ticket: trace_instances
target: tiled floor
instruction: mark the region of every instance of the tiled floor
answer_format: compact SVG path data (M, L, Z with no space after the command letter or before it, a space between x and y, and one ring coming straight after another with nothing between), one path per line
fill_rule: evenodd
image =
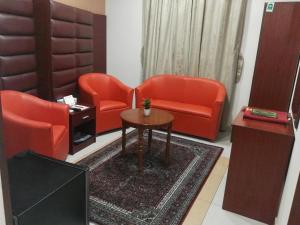
M202 190L199 194L188 214L183 223L183 225L254 225L264 225L263 223L243 217L233 213L228 212L222 209L222 205L227 175L228 160L230 156L231 144L229 140L230 135L227 131L219 134L218 140L214 143L194 138L184 136L176 135L184 138L209 144L217 145L223 147L224 149L222 156L219 160ZM98 150L102 147L121 137L121 130L116 132L98 136L96 142L73 156L68 157L67 161L75 163L90 154ZM128 132L132 131L128 128Z

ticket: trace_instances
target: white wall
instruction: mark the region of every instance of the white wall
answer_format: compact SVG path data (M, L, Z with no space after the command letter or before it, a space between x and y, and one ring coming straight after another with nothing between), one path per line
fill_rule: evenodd
M244 31L243 40L241 48L241 53L244 58L244 65L243 70L240 81L237 84L234 96L233 108L232 113L232 118L234 118L238 113L243 106L247 106L249 100L252 82L256 59L257 51L259 40L264 8L264 1L250 0L248 2L246 15Z
M108 0L106 3L107 27L107 73L113 75L131 87L136 87L141 82L141 69L142 71L141 62L142 34L142 8L143 0L128 0L124 1L116 0Z
M0 177L0 225L5 225L5 217L4 210L3 195L2 190L1 175Z

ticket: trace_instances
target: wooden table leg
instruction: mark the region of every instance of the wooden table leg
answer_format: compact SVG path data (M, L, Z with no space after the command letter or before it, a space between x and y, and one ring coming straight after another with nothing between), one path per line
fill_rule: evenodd
M125 154L126 142L126 126L127 126L125 122L123 120L122 122L122 154Z
M138 142L139 146L138 152L139 166L139 172L142 173L143 173L144 169L144 153L143 140L144 142L143 137L143 130L144 132L143 128L138 128L138 136L139 134L138 140L139 138Z
M152 129L149 129L148 138L148 150L151 150L152 136Z
M171 132L172 124L170 124L167 128L167 137L166 144L165 159L165 163L168 167L169 164L170 158L170 142Z

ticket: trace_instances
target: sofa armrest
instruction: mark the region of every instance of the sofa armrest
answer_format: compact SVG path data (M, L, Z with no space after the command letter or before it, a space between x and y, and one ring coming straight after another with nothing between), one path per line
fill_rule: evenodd
M42 154L51 155L51 152L53 144L53 128L51 124L46 122L42 122L29 119L7 112L3 112L3 116L4 140L5 149L7 150L20 151L28 149L35 150ZM18 152L8 152L8 156L11 156Z
M99 106L100 102L100 97L98 93L90 87L86 81L82 79L79 79L80 98L80 101L96 106Z
M50 102L47 104L49 104L47 110L48 111L45 116L47 117L42 121L47 122L48 122L54 125L62 125L67 127L68 130L69 124L69 106L62 104Z
M223 104L225 100L226 96L226 91L224 89L220 89L222 90L219 90L215 101L216 103L220 103Z
M146 98L151 98L153 95L153 93L151 93L151 85L149 81L145 81L145 82L136 88L135 90L136 106L137 108L142 107L143 101Z
M216 129L218 129L220 125L221 122L223 109L226 96L226 90L224 86L222 85L219 89L215 100L213 104L212 110L212 116L213 118L216 122Z
M111 76L111 80L113 84L114 88L112 91L112 95L114 99L124 102L131 108L132 107L132 103L133 97L134 89L131 88L126 85L117 79Z

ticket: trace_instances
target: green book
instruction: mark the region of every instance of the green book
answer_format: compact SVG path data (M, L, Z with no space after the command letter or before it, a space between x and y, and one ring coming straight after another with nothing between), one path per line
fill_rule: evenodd
M252 109L251 113L254 115L263 116L263 117L272 118L277 118L277 113L275 112L269 111L258 109Z

